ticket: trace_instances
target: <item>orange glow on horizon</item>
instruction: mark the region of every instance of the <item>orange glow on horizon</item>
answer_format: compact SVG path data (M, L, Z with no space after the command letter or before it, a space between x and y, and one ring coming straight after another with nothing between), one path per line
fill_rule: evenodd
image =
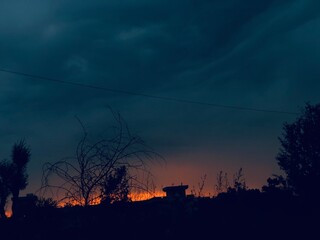
M165 193L161 191L156 191L152 193L144 192L133 192L128 195L129 199L134 202L137 201L142 201L154 198L155 197L164 197L165 195ZM79 201L72 200L74 201L67 200L66 201L62 201L58 203L58 207L64 207L68 205L75 206L82 206L84 205L84 201L83 200L80 205ZM96 198L92 201L91 201L89 205L99 205L101 202L101 198Z
M161 191L157 191L152 193L142 192L137 192L129 194L129 198L133 201L141 201L150 199L154 197L164 197L165 195L165 193Z
M7 217L8 218L10 218L12 215L12 211L11 210L7 210L6 209L5 214Z

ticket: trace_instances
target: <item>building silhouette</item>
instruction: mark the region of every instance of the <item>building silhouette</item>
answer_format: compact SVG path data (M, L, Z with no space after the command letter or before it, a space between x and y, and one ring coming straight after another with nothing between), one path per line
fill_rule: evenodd
M166 198L169 200L180 200L186 198L186 189L188 189L188 185L181 185L177 186L168 186L163 188L163 190L166 194Z

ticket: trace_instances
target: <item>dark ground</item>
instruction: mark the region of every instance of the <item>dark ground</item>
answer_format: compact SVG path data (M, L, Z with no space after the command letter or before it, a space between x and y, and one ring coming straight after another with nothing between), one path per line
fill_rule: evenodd
M303 200L290 196L271 196L253 191L240 195L222 195L215 199L203 198L189 198L172 201L165 199L154 199L149 201L115 204L109 206L69 207L57 209L49 208L35 209L25 216L18 219L10 219L0 222L1 239L32 239L36 240L45 239L51 240L72 239L184 239L320 239L320 223L319 219L320 207L318 201Z

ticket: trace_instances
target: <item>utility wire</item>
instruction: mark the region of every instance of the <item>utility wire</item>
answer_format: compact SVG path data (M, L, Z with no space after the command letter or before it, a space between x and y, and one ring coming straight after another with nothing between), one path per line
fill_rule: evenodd
M48 81L63 84L76 86L80 87L93 89L122 94L138 96L155 99L168 101L175 102L207 106L219 108L223 108L236 110L249 111L260 112L271 113L282 114L297 115L297 112L293 112L276 110L259 108L245 107L239 106L227 105L212 103L208 102L196 101L185 99L169 97L153 95L135 92L122 90L93 85L74 82L63 80L47 77L36 75L26 73L22 72L5 69L0 67L0 72L22 76L35 79Z

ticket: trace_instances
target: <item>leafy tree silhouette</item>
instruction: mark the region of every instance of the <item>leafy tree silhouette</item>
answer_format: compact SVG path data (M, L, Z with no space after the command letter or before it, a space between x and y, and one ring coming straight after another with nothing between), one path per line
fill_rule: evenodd
M126 166L122 166L120 167L115 169L114 173L106 177L105 181L102 188L102 204L108 204L116 202L126 202L130 201L129 194L130 190L129 179L128 175L127 168Z
M12 170L11 175L10 188L12 195L12 211L13 217L16 212L17 208L17 204L20 190L21 190L25 189L28 184L28 176L26 172L26 168L27 164L30 160L31 153L30 149L26 144L24 140L20 140L20 141L16 143L13 145L11 159L12 157Z
M286 173L289 187L291 187L295 194L306 197L311 197L320 196L320 184L319 186L320 178L320 104L315 105L307 104L306 105L302 112L301 116L297 118L295 122L291 123L284 123L282 137L279 138L281 145L281 147L277 157L278 164L282 170Z

